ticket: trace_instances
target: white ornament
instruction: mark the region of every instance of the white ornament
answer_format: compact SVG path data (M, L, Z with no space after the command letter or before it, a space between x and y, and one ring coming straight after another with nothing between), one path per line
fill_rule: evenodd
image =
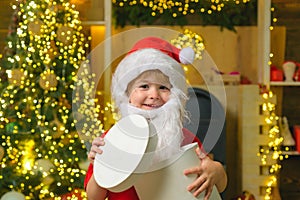
M8 82L13 85L19 86L23 85L26 78L26 73L24 73L24 70L20 69L11 69L13 70L8 70L6 71L8 78Z
M28 29L29 33L31 33L33 35L41 35L42 31L43 33L43 28L41 28L45 25L44 24L41 20L36 20L32 22L29 22L28 25Z
M293 80L293 76L295 72L296 66L295 62L289 61L288 61L284 63L282 67L284 72L285 77L285 81L288 82L292 82Z
M281 130L283 138L283 145L286 146L293 146L295 145L295 141L290 131L288 121L286 117L284 116L282 119L281 126Z
M51 91L55 90L58 83L57 78L53 70L48 69L46 70L42 73L40 74L39 85L45 90L51 90Z
M38 159L35 164L37 166L37 170L38 170L42 172L49 172L51 168L54 168L54 166L50 160L46 159Z
M72 28L67 26L63 26L59 28L58 27L57 34L57 39L65 45L68 45L72 43L73 39L74 32Z
M25 200L25 196L21 193L15 191L12 191L5 193L1 198L0 200Z

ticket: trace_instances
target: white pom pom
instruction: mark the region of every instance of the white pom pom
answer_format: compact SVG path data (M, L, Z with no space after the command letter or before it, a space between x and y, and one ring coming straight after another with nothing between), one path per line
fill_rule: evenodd
M11 191L6 193L1 197L1 200L25 200L25 196L21 193L15 191Z
M185 64L189 64L193 63L195 55L195 54L194 50L190 47L186 47L182 49L181 50L179 54L179 59L181 63Z

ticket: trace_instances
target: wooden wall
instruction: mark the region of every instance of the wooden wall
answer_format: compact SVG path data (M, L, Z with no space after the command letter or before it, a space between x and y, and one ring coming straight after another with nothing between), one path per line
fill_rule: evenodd
M0 48L0 54L3 53L4 43L4 41L7 35L8 31L8 27L11 22L12 18L12 9L10 5L11 0L1 0L0 13Z
M278 19L275 25L284 26L285 26L287 30L286 33L286 49L285 54L286 60L293 60L299 62L300 62L300 42L299 38L300 32L300 1L296 0L272 0L273 3L275 3L275 10L274 14L277 19Z
M176 38L178 33L187 28L203 37L206 48L207 51L219 70L225 73L229 73L235 71L239 72L250 80L254 84L258 82L257 55L257 49L259 44L257 44L257 27L253 26L249 27L237 27L237 33L226 30L221 31L219 27L213 26L187 26L183 27L175 26L160 26L163 28L179 31L162 37L168 40ZM113 34L124 39L118 39L124 42L120 45L119 43L112 45L113 53L115 55L120 55L129 50L133 43L140 38L146 35L156 34L160 35L160 33L151 32L151 30L143 35L137 35L131 38L131 40L125 39L129 36L125 33L136 28L132 26L128 26L122 29L113 29ZM271 33L272 44L271 48L272 52L276 57L272 59L274 63L280 63L284 61L285 45L285 27L281 26L282 27L276 27ZM194 84L198 85L203 83L202 79L199 73L194 73L195 71L186 72L192 86ZM144 28L148 26L142 26L139 28ZM197 61L193 64L197 65Z

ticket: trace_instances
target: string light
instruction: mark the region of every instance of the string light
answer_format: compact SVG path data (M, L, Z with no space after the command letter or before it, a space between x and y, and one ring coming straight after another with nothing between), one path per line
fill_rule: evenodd
M206 4L202 3L198 0L187 0L183 1L177 0L178 1L170 0L139 0L141 1L133 0L112 0L113 4L120 7L141 5L152 10L151 15L152 16L154 17L165 12L166 12L170 13L175 19L179 14L184 15L186 15L190 13L195 13L195 12L212 14L214 12L219 12L225 7L228 2L229 5L232 1L233 2L237 5L241 4L245 4L251 1L249 0L245 0L241 1L237 0L213 0L205 2Z
M178 48L181 49L185 47L192 47L195 52L195 59L202 59L202 52L205 48L204 41L203 37L198 34L194 32L189 29L184 29L183 33L180 33L178 37L172 40L171 41L172 44Z
M270 91L268 92L262 93L262 97L265 101L262 106L262 110L265 117L265 122L269 127L268 135L269 141L267 145L267 149L260 149L258 155L261 159L261 163L263 166L270 165L269 170L269 177L264 188L265 188L265 192L264 199L267 200L272 199L272 189L277 186L277 175L281 168L279 161L285 158L282 154L281 148L280 148L284 138L280 134L280 130L278 124L279 117L275 113L276 105L269 100L274 97L272 92ZM274 17L275 7L271 7L271 12L273 17L271 20L270 31L274 31L274 24L278 21L276 17ZM268 65L271 66L273 62L271 60L275 55L270 51L270 60L268 61ZM269 163L271 159L271 163Z
M284 156L282 154L281 148L280 148L283 141L283 137L280 134L278 123L279 117L275 113L276 106L271 100L274 96L272 91L262 93L262 98L264 101L262 105L262 114L265 118L265 123L268 128L268 132L267 135L269 140L267 144L259 149L258 156L260 157L261 165L264 166L269 166L268 177L266 184L263 188L265 188L264 197L265 200L271 199L272 194L272 190L277 184L277 175L281 169L281 165L279 163L280 160L283 160Z

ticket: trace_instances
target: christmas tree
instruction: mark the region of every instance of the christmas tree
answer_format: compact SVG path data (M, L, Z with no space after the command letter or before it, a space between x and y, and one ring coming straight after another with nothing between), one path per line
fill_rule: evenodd
M86 58L88 48L87 39L83 33L79 15L74 6L66 0L16 0L13 6L14 13L1 63L0 86L0 140L1 144L0 151L0 196L11 191L22 193L28 199L64 199L73 192L82 190L86 170L79 165L87 159L87 148L77 132L72 111L72 95L76 81L76 75L82 63Z

